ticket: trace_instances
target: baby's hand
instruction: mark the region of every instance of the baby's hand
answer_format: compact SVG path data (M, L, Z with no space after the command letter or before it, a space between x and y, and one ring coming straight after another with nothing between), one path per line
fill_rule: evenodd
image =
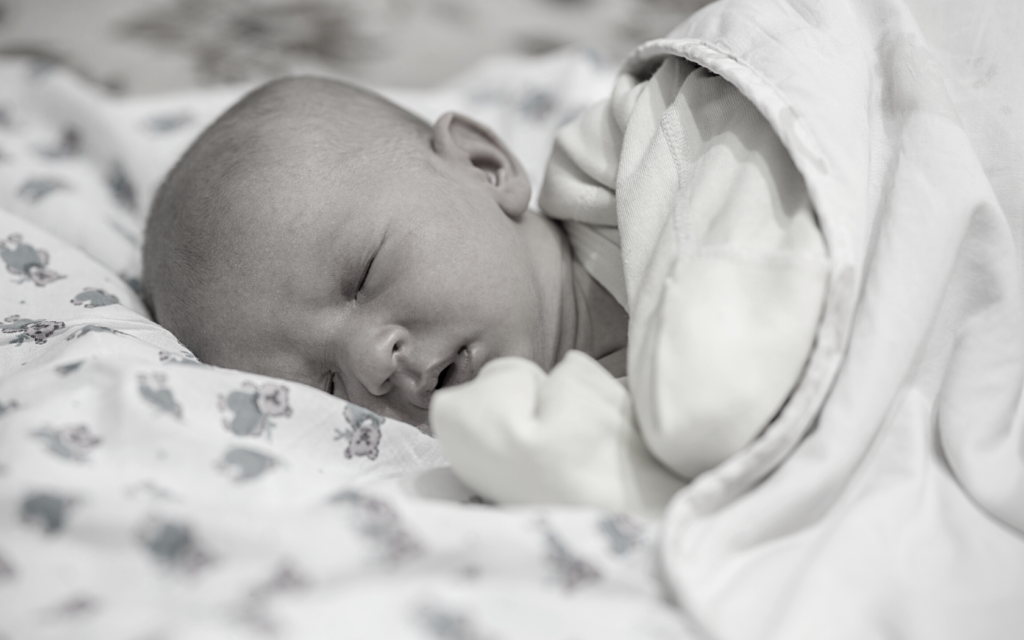
M491 362L470 383L436 392L430 407L430 422L457 476L483 497L502 503L552 503L589 505L656 516L683 482L664 469L647 451L635 427L629 390L590 357L572 350L548 375L533 362L519 358L503 358Z

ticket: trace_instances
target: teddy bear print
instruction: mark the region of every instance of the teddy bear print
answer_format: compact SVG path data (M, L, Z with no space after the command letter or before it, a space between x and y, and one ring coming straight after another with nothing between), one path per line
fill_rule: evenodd
M237 447L228 450L216 467L238 482L247 481L258 477L276 465L276 461L272 458L261 453L247 449Z
M65 182L57 178L47 177L36 177L28 180L19 188L19 196L34 204L51 194L60 191L69 189L69 185Z
M579 586L597 581L601 578L601 574L595 567L572 552L561 539L546 523L542 522L541 524L547 547L547 558L556 580L567 590L571 590Z
M145 121L143 126L150 131L160 134L164 134L176 131L192 123L195 119L192 113L185 111L178 111L153 115Z
M428 604L419 608L417 619L426 630L429 636L442 640L482 640L492 638L480 630L473 619L464 613L432 604Z
M161 363L168 364L201 365L201 364L190 352L177 353L161 350L158 355Z
M72 126L68 126L62 131L57 139L48 145L38 147L36 150L41 156L52 159L71 157L79 154L82 149L82 137L78 130Z
M214 561L214 557L201 546L191 527L183 523L151 518L141 526L137 533L138 539L156 561L169 569L189 574L197 572Z
M78 462L85 462L90 451L101 443L102 439L91 432L86 425L76 425L60 428L45 427L32 432L33 437L45 441L50 452L66 459Z
M280 595L301 591L311 586L307 578L285 560L278 567L272 575L248 589L247 594L238 612L242 621L255 630L262 631L261 635L275 637L279 635L277 621L270 615L272 599Z
M67 336L67 340L75 340L91 333L108 333L116 335L126 335L124 332L104 326L99 325L88 324L79 327L75 329Z
M67 376L78 370L85 362L81 360L79 360L60 365L55 368L56 373L61 376Z
M6 265L7 271L22 278L19 282L32 281L38 286L44 286L65 277L53 270L48 268L49 254L44 250L36 248L23 242L21 235L16 233L10 235L0 243L0 257Z
M264 383L258 386L250 382L244 382L241 389L219 397L220 410L224 413L223 423L226 429L237 435L258 437L268 432L274 426L270 418L275 417L289 417L292 412L289 402L287 386L271 383Z
M622 555L641 545L645 542L645 530L640 524L624 514L611 514L602 518L598 524L599 531L604 535L612 553L616 555Z
M85 288L83 291L71 299L72 304L89 308L93 308L111 305L119 303L119 299L115 296L97 288Z
M137 201L134 187L131 181L130 181L124 168L118 161L111 164L107 178L107 182L112 194L116 200L125 210L133 212L137 211Z
M335 440L348 439L348 445L345 451L346 458L351 458L355 456L363 456L375 461L379 453L379 444L382 436L381 427L384 419L372 412L354 404L348 404L344 411L344 415L351 428L345 431L335 429Z
M47 615L54 618L70 618L88 615L96 612L100 606L99 602L96 598L86 595L74 595L57 603L45 610Z
M160 372L151 374L139 374L137 379L139 392L141 397L159 410L180 419L182 415L182 408L166 384L166 376Z
M22 502L20 512L21 519L25 524L37 527L44 533L49 534L59 533L64 527L69 515L69 511L77 504L78 500L72 497L42 492L34 492L27 495Z
M420 554L422 550L421 546L410 534L405 527L398 513L385 501L356 491L345 489L331 497L331 503L348 507L351 524L360 534L379 547L384 557L391 562L397 562Z
M18 315L13 315L5 318L0 326L0 331L6 334L16 334L13 340L8 343L18 346L25 342L31 340L40 345L45 343L55 332L65 328L65 322L39 319L22 318Z
M128 498L135 499L141 498L151 500L176 502L177 498L168 490L153 481L143 480L130 485L125 489L124 493Z
M3 556L0 556L0 583L11 579L15 576L15 570L13 566L5 560Z

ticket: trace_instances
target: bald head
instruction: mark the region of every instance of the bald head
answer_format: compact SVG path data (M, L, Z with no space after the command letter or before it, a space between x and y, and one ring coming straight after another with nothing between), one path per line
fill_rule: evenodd
M148 222L143 256L145 300L155 318L202 358L208 342L202 330L215 299L239 274L257 267L253 254L262 233L254 218L268 214L291 215L284 200L297 189L315 202L318 186L333 181L347 181L354 192L367 188L373 176L363 169L370 164L414 162L428 148L431 130L425 122L374 93L340 82L321 78L301 77L276 80L250 93L215 122L195 142L168 175L155 197Z
M572 343L575 327L571 260L560 226L527 212L531 189L525 170L502 141L485 126L461 114L446 112L430 126L374 94L326 80L293 79L273 83L246 97L205 132L171 172L153 204L144 251L144 288L155 316L204 362L307 384L346 399L386 417L422 424L434 389L469 381L489 359L508 356L527 358L549 368Z

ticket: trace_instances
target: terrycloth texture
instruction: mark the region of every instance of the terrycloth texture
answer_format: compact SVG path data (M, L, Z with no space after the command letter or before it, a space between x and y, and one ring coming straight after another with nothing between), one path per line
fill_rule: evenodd
M618 79L611 99L594 106L560 132L539 201L544 212L565 222L578 260L630 310L629 395L581 353L546 377L532 364L517 358L487 366L473 383L437 394L430 420L458 476L484 495L500 502L582 503L656 514L681 482L713 467L745 445L772 420L799 379L821 314L828 263L803 182L768 123L730 83L678 58L668 58L648 81L627 73ZM620 225L623 245L617 280L607 275L613 243L580 246L580 230L609 233ZM572 386L559 382L570 368L582 377ZM515 411L503 395L539 409ZM588 459L581 453L592 448L607 451ZM598 409L617 396L619 409ZM673 479L654 459L676 474Z

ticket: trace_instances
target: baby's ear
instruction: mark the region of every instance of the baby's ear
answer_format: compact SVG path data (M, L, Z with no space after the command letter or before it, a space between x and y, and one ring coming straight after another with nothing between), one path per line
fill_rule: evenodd
M466 170L471 179L478 179L484 182L492 192L497 203L506 214L514 218L520 217L528 207L531 189L528 177L517 159L498 137L489 128L462 114L448 112L441 116L433 126L432 148L444 160L454 163L456 167Z

